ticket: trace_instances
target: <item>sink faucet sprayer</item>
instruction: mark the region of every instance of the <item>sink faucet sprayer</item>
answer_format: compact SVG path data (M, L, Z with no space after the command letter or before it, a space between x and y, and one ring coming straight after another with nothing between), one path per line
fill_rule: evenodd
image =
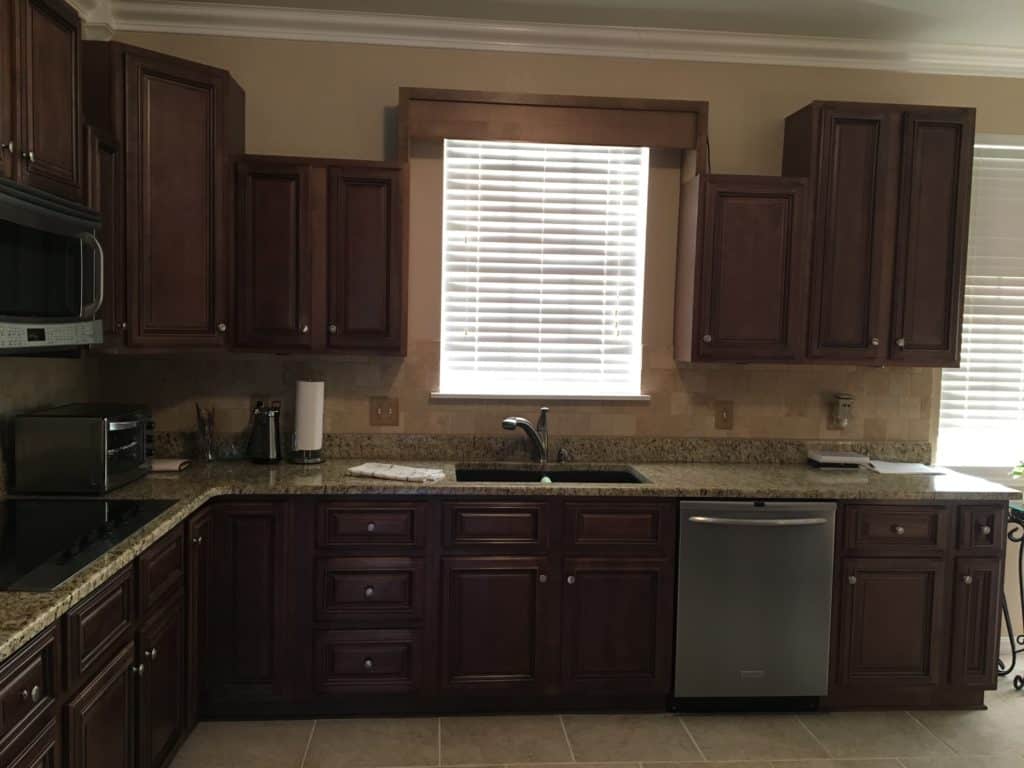
M520 417L507 417L502 422L502 427L507 430L512 431L518 427L524 429L532 444L536 460L541 463L548 463L548 442L547 415L549 408L545 406L541 408L540 414L536 427L527 419Z

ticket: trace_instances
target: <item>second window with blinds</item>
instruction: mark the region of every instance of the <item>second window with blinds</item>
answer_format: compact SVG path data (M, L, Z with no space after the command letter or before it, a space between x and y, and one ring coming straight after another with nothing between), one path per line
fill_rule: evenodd
M647 148L482 141L446 140L444 144L444 205L440 388L442 395L607 397L640 395L641 349L649 155Z

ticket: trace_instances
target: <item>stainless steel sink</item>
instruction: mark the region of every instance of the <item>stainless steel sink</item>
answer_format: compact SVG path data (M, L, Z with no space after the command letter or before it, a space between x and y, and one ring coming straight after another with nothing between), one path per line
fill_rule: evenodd
M531 465L511 465L500 467L489 465L458 465L456 469L456 481L463 482L537 483L556 483L638 484L650 482L632 467L621 466L607 467L551 467Z

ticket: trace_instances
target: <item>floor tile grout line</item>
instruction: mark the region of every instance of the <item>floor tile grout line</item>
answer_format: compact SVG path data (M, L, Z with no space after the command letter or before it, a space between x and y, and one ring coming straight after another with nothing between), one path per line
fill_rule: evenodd
M572 762L577 762L574 750L570 739L568 735L567 729L563 715L559 714L558 716L563 734L567 744Z
M696 740L683 717L677 715L676 717L682 728L695 748L702 761L708 762L708 759Z
M931 729L912 712L908 710L904 710L905 714L909 717L929 734L938 740L954 754L961 754L954 746L950 744L940 735Z
M795 716L797 721L825 753L828 759L835 759L831 752L819 738L818 738L804 721L802 717L799 714Z
M300 768L304 768L315 732L317 723L317 719L313 719L312 725L310 733L307 739L307 743L300 763Z
M437 748L438 754L437 763L438 767L442 765L442 717L437 717Z

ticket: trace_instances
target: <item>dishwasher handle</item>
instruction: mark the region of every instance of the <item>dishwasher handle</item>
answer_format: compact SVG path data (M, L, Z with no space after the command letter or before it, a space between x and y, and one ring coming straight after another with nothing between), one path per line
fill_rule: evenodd
M700 515L687 517L689 521L697 524L748 527L787 527L825 525L830 521L826 518L820 517L798 518L732 518Z

